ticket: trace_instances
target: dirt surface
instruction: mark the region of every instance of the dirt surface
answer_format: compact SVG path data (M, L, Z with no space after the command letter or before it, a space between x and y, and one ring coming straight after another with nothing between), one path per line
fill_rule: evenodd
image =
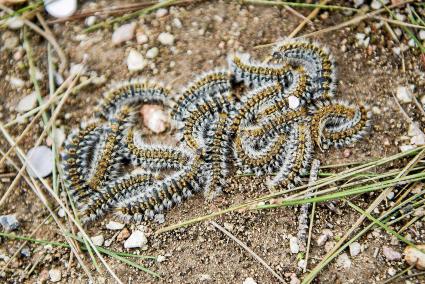
M226 54L236 51L247 51L262 59L271 49L255 49L257 45L273 42L288 35L302 20L283 8L252 6L220 2L206 2L170 9L166 16L158 18L153 14L132 22L137 23L137 29L149 36L148 44L138 44L135 39L116 46L111 43L112 30L101 30L85 35L81 32L85 26L83 21L54 24L52 30L73 65L87 58L87 76L95 74L108 78L105 85L89 85L69 100L57 123L67 134L82 121L92 118L93 110L109 82L143 76L155 79L178 90L197 75L210 69L226 67ZM329 47L337 65L339 82L337 90L337 97L366 103L373 111L373 130L369 136L347 149L332 149L319 154L317 158L325 165L367 160L397 153L401 144L410 144L407 135L408 122L399 110L394 97L398 85L414 85L417 99L425 92L424 74L417 50L409 49L399 56L391 51L397 44L384 29L373 29L374 21L369 22L320 35L313 39ZM167 257L163 263L141 260L142 264L163 276L159 280L126 265L107 258L108 263L125 283L241 283L250 276L258 283L277 283L276 278L248 253L225 235L206 222L157 236L152 233L162 227L231 206L268 192L248 185L250 180L241 180L239 189L208 202L201 196L196 196L165 214L165 223L160 225L154 222L143 223L148 234L147 250L128 250L133 253ZM297 234L298 207L267 211L231 213L215 219L260 256L289 283L294 272L300 280L305 275L298 267L298 257L289 250L289 236ZM400 253L405 247L380 230L373 230L360 239L362 250L359 255L351 257L351 268L341 268L333 261L319 275L316 283L376 283L389 277L388 270L392 268L399 272L407 267L403 260L387 261L382 252L383 245L388 245ZM51 268L58 268L62 273L61 283L86 283L87 277L74 258L71 263L69 250L28 243L31 253L30 257L18 256L0 275L0 281L33 283L42 279ZM0 104L1 122L5 123L16 117L15 107L22 97L31 93L33 89L27 70L25 57L16 60L13 55L22 48L22 32L7 31L20 40L19 46L12 50L2 50L0 54ZM334 233L328 242L336 242L360 216L343 202L334 202L335 207L324 204L318 205L313 231L309 268L313 269L326 253L325 245L317 246L317 240L324 229L329 229ZM25 183L21 181L1 209L1 215L15 213L22 226L15 234L28 235L49 215L47 211ZM141 72L129 73L125 60L131 48L143 53L153 46L159 47L159 56L149 60L148 66ZM35 63L45 76L39 81L44 94L47 89L47 52L45 40L31 32L29 38L34 50ZM351 18L340 12L322 12L314 21L314 27L307 25L301 34L337 24ZM116 233L104 227L114 216L108 216L86 228L90 236L102 234L107 241ZM33 237L46 240L63 241L55 224L51 223L43 226ZM416 243L425 243L425 233L422 223L418 222L405 232ZM374 40L368 47L358 46L355 33L363 31L366 26L371 27ZM11 256L22 243L2 238L0 244L0 254ZM42 129L38 123L22 144L24 151L31 148ZM158 34L167 30L176 37L172 47L161 45L157 40ZM421 114L414 103L402 105L411 118L422 124ZM365 194L352 200L365 209L377 194ZM20 279L24 270L39 258L43 258L25 280ZM10 84L10 77L19 77L26 83L19 91ZM0 196L6 191L13 178L2 178L0 184ZM7 130L16 138L26 125L20 124ZM95 279L100 283L114 283L105 272ZM109 248L124 252L123 243L115 240ZM425 280L424 276L408 279L414 284ZM2 137L0 147L4 152L9 147ZM177 28L172 22L178 17L183 27ZM15 172L11 166L5 166L0 172ZM100 1L96 7L111 5L106 1ZM130 224L126 226L130 231L136 228L137 224ZM309 10L300 10L303 14L308 15ZM399 279L396 283L406 283ZM87 254L85 260L90 263Z

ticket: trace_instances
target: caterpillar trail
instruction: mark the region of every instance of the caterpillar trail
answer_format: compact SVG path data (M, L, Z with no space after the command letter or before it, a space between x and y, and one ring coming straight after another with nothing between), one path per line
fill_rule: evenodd
M175 100L170 96L171 91L159 84L145 80L133 80L117 84L105 93L96 113L97 120L93 124L72 132L67 141L61 158L67 186L84 223L95 221L110 211L123 220L136 222L151 219L157 214L179 204L196 193L202 192L208 200L223 192L229 192L239 175L247 173L263 178L261 184L273 190L280 190L300 184L302 176L308 173L315 151L352 144L362 138L371 129L370 114L365 106L334 98L336 82L334 62L329 52L317 44L304 41L287 41L272 51L273 64L254 60L247 54L236 54L228 57L228 69L215 70L201 75L186 87ZM137 110L144 104L158 104L167 109L172 123L175 141L172 145L150 144L143 140L141 130L137 128Z

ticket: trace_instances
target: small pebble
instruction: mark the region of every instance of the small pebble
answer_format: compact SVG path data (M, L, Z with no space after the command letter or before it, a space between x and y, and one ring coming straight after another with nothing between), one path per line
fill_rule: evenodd
M390 247L387 246L383 246L382 250L384 255L388 260L392 261L396 260L400 260L402 256L401 255L401 254Z
M136 40L138 44L144 44L148 42L149 40L148 36L141 31L137 31L136 36Z
M425 40L425 30L422 29L422 31L421 29L419 33L418 36L421 40Z
M13 29L20 29L24 24L23 20L19 17L18 16L14 16L7 19L7 24L8 28Z
M63 18L68 17L72 15L76 12L77 8L77 0L56 0L54 1L44 1L46 11L52 16L58 18Z
M298 278L296 274L294 273L292 273L290 277L290 284L300 284L301 282Z
M19 101L19 102L16 108L16 111L20 113L24 113L31 110L36 107L37 101L36 93L34 92L24 97Z
M292 95L288 97L288 102L289 108L293 109L294 110L298 108L300 104L300 100L295 96Z
M212 277L208 274L201 274L199 277L199 281L202 282L208 282L212 280Z
M133 231L129 238L126 240L124 244L124 248L140 248L147 244L147 240L145 235L144 232L143 232L139 230L135 230L137 231Z
M13 231L19 228L20 224L14 214L10 215L4 215L0 216L0 225L3 227L4 231L8 232Z
M356 256L360 253L361 249L361 245L357 242L354 242L350 244L349 247L350 254L352 257Z
M404 251L405 258L404 258L406 262L410 265L415 265L416 268L420 270L425 270L425 254L411 246L408 246ZM425 244L418 244L420 245L416 245L416 247L423 251L425 251Z
M58 216L62 218L66 216L66 213L64 209L62 208L61 207L58 211Z
M291 253L294 254L298 253L299 251L299 247L297 238L293 236L290 236L289 242L290 248Z
M182 21L181 23L180 19L176 18L174 18L172 22L172 25L177 28L179 29L182 28Z
M351 153L350 149L345 149L343 152L343 156L346 158L350 157Z
M166 261L166 257L162 255L158 255L157 257L157 261L158 263L162 263L162 262Z
M257 282L251 277L246 278L243 282L243 284L257 284Z
M25 86L25 82L21 79L13 76L11 77L10 77L9 81L12 87L14 87L16 89L20 89Z
M157 10L156 13L156 17L159 18L163 17L168 14L168 10L164 8L161 8Z
M146 52L146 57L152 59L156 57L159 53L159 49L156 47L154 47L150 49Z
M387 198L388 200L392 200L393 199L395 195L393 191L392 191L388 193Z
M54 282L59 282L61 280L62 274L61 276L61 271L58 269L52 269L47 273L49 273L49 277L50 281L56 283Z
M98 246L102 246L104 242L104 238L103 235L96 235L98 236L91 237L91 239L94 245Z
M82 74L84 71L84 65L82 64L71 64L70 71L69 71L71 76L72 75L74 76L78 74Z
M163 224L165 222L165 218L164 214L156 214L154 217L154 221L159 224Z
M404 152L417 148L413 145L402 145L400 146L399 147L399 148L401 152Z
M159 42L164 45L173 45L174 43L174 36L171 34L167 32L163 32L159 34L158 39Z
M395 275L397 271L392 267L390 267L387 271L388 275L393 276Z
M117 241L120 242L127 239L130 235L130 231L126 228L125 228L121 230L117 236Z
M371 4L370 5L372 9L377 10L381 8L382 7L382 3L378 0L373 0Z
M168 123L168 118L160 106L156 105L143 105L140 111L143 118L143 122L145 126L155 133L161 133L165 131L167 127Z
M85 20L85 24L88 28L89 27L95 24L97 19L96 16L90 16L86 18Z
M146 60L144 59L142 54L141 54L137 51L133 49L132 50L131 49L127 58L127 62L128 70L131 71L139 71L143 69L144 69L147 64Z
M3 33L1 38L3 41L3 45L2 45L5 49L12 50L16 48L19 44L19 39L15 34L15 33L8 31L7 31Z
M329 238L333 236L333 232L332 231L328 229L324 229L322 233L319 237L317 241L318 246L323 246Z
M136 28L136 24L134 21L133 23L125 24L119 27L113 32L112 37L112 43L115 45L117 45L123 42L131 40L134 36L134 33Z
M411 92L408 87L402 86L398 86L397 89L396 93L397 97L400 101L400 102L404 103L408 103L412 102L412 96Z
M351 261L349 257L346 253L342 253L337 259L337 263L336 261L337 266L341 267L342 268L347 269L351 267Z
M112 230L119 230L123 229L125 225L121 223L113 221L110 221L106 226L107 229Z
M27 154L28 161L28 165L27 170L30 176L35 177L40 177L44 178L52 173L54 161L53 160L54 157L51 149L43 145L36 147L30 149Z
M363 5L364 4L364 0L354 0L355 9L356 8L357 8Z
M31 252L28 246L25 246L25 248L24 246L20 252L21 256L25 257L29 257L31 256Z

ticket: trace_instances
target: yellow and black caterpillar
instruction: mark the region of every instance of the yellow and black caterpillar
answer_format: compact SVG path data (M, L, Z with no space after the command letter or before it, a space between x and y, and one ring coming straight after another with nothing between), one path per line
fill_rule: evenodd
M328 51L313 43L301 41L286 41L272 52L272 63L258 63L246 54L228 56L229 68L206 73L198 78L182 91L177 100L170 96L171 91L157 84L143 80L133 80L117 85L106 93L97 113L97 122L72 133L68 138L63 155L63 165L66 181L83 222L93 221L110 210L125 221L136 221L147 220L198 192L203 192L207 198L212 198L224 190L230 177L241 174L268 176L267 186L273 190L285 189L301 182L300 177L308 172L315 149L327 149L332 146L339 147L353 143L362 137L370 127L370 114L363 105L352 104L342 100L334 99L336 81L334 63ZM175 145L149 144L141 138L136 129L136 109L145 104L159 104L168 109L176 140Z

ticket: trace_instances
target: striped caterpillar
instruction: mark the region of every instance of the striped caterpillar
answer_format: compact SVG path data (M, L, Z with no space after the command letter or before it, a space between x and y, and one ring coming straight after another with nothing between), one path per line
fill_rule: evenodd
M274 49L271 56L273 63L256 61L246 54L236 54L228 57L228 69L215 70L201 75L185 88L175 100L171 95L172 91L158 84L145 80L132 80L118 84L106 92L96 114L97 122L72 133L68 138L63 155L63 166L66 184L77 207L82 222L87 223L96 220L109 211L125 221L140 221L152 219L157 214L179 204L196 193L203 192L208 200L225 190L229 182L242 173L269 177L265 183L270 189L279 190L301 183L301 176L308 173L315 150L341 147L355 142L367 133L370 127L370 114L365 107L334 98L336 81L334 63L328 51L316 44L303 41L287 41ZM144 141L136 122L136 110L144 104L159 104L168 110L175 140L173 145L151 144Z

